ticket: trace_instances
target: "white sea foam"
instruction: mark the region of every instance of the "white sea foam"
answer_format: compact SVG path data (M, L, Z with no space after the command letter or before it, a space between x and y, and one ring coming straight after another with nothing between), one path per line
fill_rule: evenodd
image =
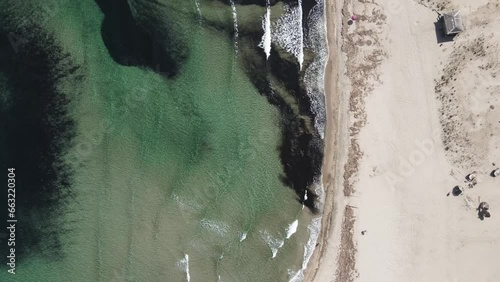
M304 271L309 261L309 260L312 255L316 245L317 239L318 239L321 228L321 219L319 216L318 218L314 218L311 223L308 227L308 231L310 235L310 236L306 245L304 248L305 252L304 253L304 260L302 264L302 268Z
M321 228L321 217L316 217L318 218L313 218L311 222L308 227L309 238L304 248L304 253L302 265L300 270L296 270L288 269L288 273L290 278L289 282L299 282L303 281L304 277L304 272L311 257L314 251L319 235ZM315 187L314 191L318 196L319 201L321 206L319 208L321 209L324 202L324 190L321 181L321 175L315 181Z
M302 69L302 66L304 58L304 52L303 54L304 47L304 43L303 24L303 15L302 4L302 0L298 0L298 7L299 13L298 11L299 17L299 28L300 34L299 47L299 51L298 58L300 66L300 69Z
M315 127L324 139L325 115L324 85L326 61L328 54L326 39L325 5L324 0L316 0L317 3L310 12L307 18L307 34L302 34L302 0L299 0L299 6L295 8L286 7L287 11L273 26L272 41L277 44L288 52L296 56L300 63L301 59L303 48L307 48L314 51L316 55L311 63L307 67L304 74L304 82L306 86L306 90L311 102L312 111L315 115ZM321 217L313 219L308 228L309 238L307 243L304 247L304 255L301 269L297 271L289 269L290 282L298 282L304 280L304 272L316 246L321 228ZM324 189L321 182L321 175L313 181L316 185L314 193L318 195L318 208L321 210L324 204ZM303 198L307 200L308 196L306 191Z
M303 271L299 270L300 271L295 271L291 269L288 269L288 274L290 278L289 282L300 282L302 281L304 277L303 276Z
M286 239L288 239L295 233L296 233L298 225L298 220L295 220L294 222L289 225L286 229Z
M229 228L225 223L207 219L202 219L200 222L201 225L206 229L221 236L225 236L227 233L229 229Z
M302 264L302 268L298 271L294 272L294 271L289 269L288 273L289 273L290 278L289 282L301 282L304 278L304 272L311 257L315 248L317 242L321 227L321 218L319 217L313 219L310 225L308 226L309 238L307 243L304 247L304 258Z
M234 47L237 54L238 51L238 39L239 35L238 24L237 12L235 4L233 0L230 0L230 4L231 6L233 19L234 35Z
M242 232L240 235L240 240L239 241L241 242L245 240L247 236L247 232Z
M195 4L196 11L197 15L198 22L201 23L201 19L202 17L201 12L200 3L199 1L201 0L194 0Z
M281 239L273 237L267 230L263 230L265 231L260 231L261 236L263 240L264 240L271 250L272 254L272 258L275 258L279 249L284 245L284 241Z
M186 211L195 212L199 210L200 208L201 207L197 204L187 199L181 199L178 195L174 194L173 193L172 197L177 204L181 210Z
M272 34L272 41L276 43L288 52L294 55L298 60L301 70L304 57L303 49L304 47L304 40L302 8L302 0L299 0L298 5L293 7L286 5L284 15L277 20L273 27Z
M259 47L263 48L266 55L266 59L268 59L270 55L271 47L271 18L270 20L271 15L270 0L267 0L266 5L266 13L264 17L262 22L262 26L264 31L264 34L260 43L259 42Z
M302 65L304 58L304 48L311 50L316 54L311 63L307 65L303 79L307 93L311 103L311 111L315 114L314 125L323 139L326 118L325 111L324 82L324 75L328 53L326 43L326 30L324 10L324 0L316 0L317 4L314 6L305 19L303 17L302 0L299 0L297 5L293 7L285 5L285 13L276 21L272 25L271 39L273 44L277 45L296 57L302 70ZM304 29L303 22L306 22L307 28Z
M311 110L315 115L314 125L323 139L324 137L325 119L326 121L325 112L324 79L325 70L328 53L326 42L326 30L324 10L324 0L317 0L317 3L310 12L307 19L307 26L306 33L304 36L304 47L314 51L316 56L314 57L312 62L308 65L304 75L304 82L311 104Z
M189 262L189 257L187 253L186 255L185 253L184 258L183 258L179 261L178 266L183 269L183 270L186 274L186 281L189 282L190 282Z

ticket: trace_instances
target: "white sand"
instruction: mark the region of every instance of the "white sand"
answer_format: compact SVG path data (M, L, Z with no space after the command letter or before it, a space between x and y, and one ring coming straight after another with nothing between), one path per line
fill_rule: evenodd
M360 281L500 281L500 178L493 178L489 174L500 162L500 47L500 1L475 1L455 0L447 4L447 9L460 6L467 30L452 42L437 44L434 23L438 14L430 9L411 0L375 0L375 4L354 1L347 5L350 14L354 13L367 17L347 28L344 43L349 34L355 39L357 51L345 60L354 72L348 73L348 78L340 76L340 86L344 89L335 93L341 101L345 91L353 95L355 87L361 87L363 97L349 116L350 124L363 119L359 112L366 112L366 125L362 126L359 135L351 134L351 141L357 138L362 156L359 163L359 171L352 174L348 180L355 192L344 197L341 192L344 187L335 187L335 202L338 206L329 218L330 228L322 234L321 257L311 261L309 280L320 281L347 281L339 272L349 271L347 277ZM354 206L355 221L353 230L354 250L355 258L354 269L343 267L346 258L339 243L341 239L342 212L346 205ZM462 196L447 195L455 185L464 185L465 174L478 170L479 183L474 189L466 189ZM476 211L480 199L489 203L492 217L480 221ZM378 50L383 50L385 54L381 62L374 63L368 58ZM324 182L338 183L341 175L332 171L336 179ZM379 12L387 17L382 20L373 20ZM336 154L341 156L346 147L338 146ZM338 118L338 130L342 132L342 118ZM351 89L344 86L349 81L354 82ZM439 3L429 3L428 7L437 8ZM335 141L342 145L342 135ZM366 235L361 235L361 230L367 230ZM371 64L373 68L362 68Z

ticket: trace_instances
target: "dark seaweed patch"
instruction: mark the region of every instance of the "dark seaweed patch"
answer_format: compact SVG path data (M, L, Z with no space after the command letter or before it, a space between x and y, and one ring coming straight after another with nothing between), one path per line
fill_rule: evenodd
M323 156L323 144L318 132L306 123L305 117L314 118L309 99L304 88L300 83L301 79L298 62L293 62L283 59L274 48L267 63L263 52L247 54L243 55L245 70L254 85L268 100L280 110L282 117L282 143L280 149L280 156L284 169L284 173L281 177L283 183L293 189L298 196L298 200L314 212L318 212L315 202L318 197L311 189L314 182L321 173L321 168ZM294 113L290 105L270 87L268 76L269 74L276 77L285 84L288 93L295 98L299 106L299 113ZM249 46L257 46L260 34L253 37L247 36L241 40ZM304 198L307 190L307 200ZM268 72L262 71L267 68Z
M246 73L258 91L280 110L282 118L282 141L279 149L281 161L284 168L284 175L280 176L283 183L295 191L299 201L308 207L313 213L318 211L315 203L318 197L311 189L313 184L320 177L323 157L323 141L311 122L315 118L310 100L303 84L302 73L299 68L299 64L296 58L285 55L283 50L277 51L279 47L275 46L271 49L271 55L267 62L263 51L259 49L243 52L241 57ZM240 32L240 46L257 46L261 39L262 32ZM270 75L276 78L285 86L287 93L277 93L278 90L271 88L269 79ZM307 19L310 12L317 2L313 0L303 0L302 5L304 19ZM235 0L234 3L238 5L245 5L254 4L262 6L266 5L266 0ZM291 105L282 95L291 97L296 101L292 102L300 109L295 113ZM283 0L290 7L298 6L298 0ZM307 56L314 56L314 53L308 50L304 50ZM305 20L303 24L304 34L308 32ZM219 30L228 30L231 37L231 28L219 28ZM230 1L220 0L229 6ZM271 1L272 5L280 1ZM307 199L304 198L307 192Z
M58 87L59 83L70 78L76 79L78 68L74 66L69 55L65 54L52 35L47 33L44 29L37 26L22 29L12 28L5 21L0 23L0 75L4 77L2 88L7 90L2 94L8 101L0 111L2 139L0 154L2 173L6 178L8 166L15 168L16 180L16 216L18 220L16 231L16 257L18 261L34 255L55 259L62 258L60 234L65 231L61 223L61 214L65 208L65 204L71 195L72 169L64 163L62 158L68 150L75 135L74 121L69 117L67 110L69 99ZM10 40L16 36L23 39L23 44L12 46ZM6 193L2 193L2 202L7 202ZM7 256L2 256L4 262Z
M148 67L170 78L172 78L179 74L182 64L187 58L187 45L182 43L179 37L174 36L173 32L159 28L165 25L160 22L154 21L155 17L147 15L148 11L142 8L139 13L147 14L141 17L141 20L136 19L132 14L128 1L124 0L95 0L105 16L101 28L101 35L111 57L119 64L129 66L137 66Z

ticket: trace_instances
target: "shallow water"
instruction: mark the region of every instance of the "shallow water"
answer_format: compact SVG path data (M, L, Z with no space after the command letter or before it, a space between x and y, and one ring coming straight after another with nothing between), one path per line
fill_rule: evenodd
M285 132L283 111L256 87L255 77L249 76L248 59L254 57L265 62L266 55L256 42L263 36L262 17L267 14L265 3L261 6L209 1L164 0L155 4L145 1L130 1L128 7L116 2L67 0L11 4L3 18L2 34L15 33L26 39L29 45L19 45L20 51L11 50L12 41L1 42L5 54L1 61L20 68L17 74L7 68L1 68L2 115L10 115L12 126L5 130L11 137L2 139L3 167L18 166L19 176L18 211L19 225L18 256L15 280L7 272L0 272L1 281L287 281L301 269L312 215L297 199L297 193L308 187L290 189L283 163L283 137ZM39 75L21 75L34 70L18 67L29 62L55 71L43 78L48 87L39 87ZM18 140L19 126L25 131L40 132L41 137ZM13 98L27 93L41 99L37 104ZM271 9L275 20L287 11L281 3ZM40 150L48 150L47 157L35 159L36 165L26 166ZM30 109L49 109L38 113L41 122L30 120ZM32 145L42 139L48 144L38 149ZM53 111L55 104L60 105L60 115ZM22 57L33 53L40 54L31 58ZM67 103L59 102L62 96L67 98ZM31 153L20 154L24 147ZM29 33L37 29L38 36ZM283 101L294 100L291 95ZM25 113L12 110L23 109Z

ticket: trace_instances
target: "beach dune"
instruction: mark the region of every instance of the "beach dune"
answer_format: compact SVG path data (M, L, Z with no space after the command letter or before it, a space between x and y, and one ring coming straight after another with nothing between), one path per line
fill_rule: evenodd
M315 255L309 264L308 281L495 281L500 274L496 254L500 253L500 217L493 212L500 206L499 179L490 175L500 162L500 151L497 146L500 130L499 94L500 51L500 10L498 1L448 1L378 0L371 2L338 0L327 3L327 10L330 58L326 73L329 122L326 137L329 148L325 154L324 179L326 194L322 234ZM440 12L460 10L465 24L465 31L453 39L443 37L436 22ZM477 208L483 200L490 204L491 218L479 218ZM465 175L477 171L478 183L470 189ZM454 196L452 190L456 185L464 187L462 195ZM348 23L350 15L358 15L358 20Z

